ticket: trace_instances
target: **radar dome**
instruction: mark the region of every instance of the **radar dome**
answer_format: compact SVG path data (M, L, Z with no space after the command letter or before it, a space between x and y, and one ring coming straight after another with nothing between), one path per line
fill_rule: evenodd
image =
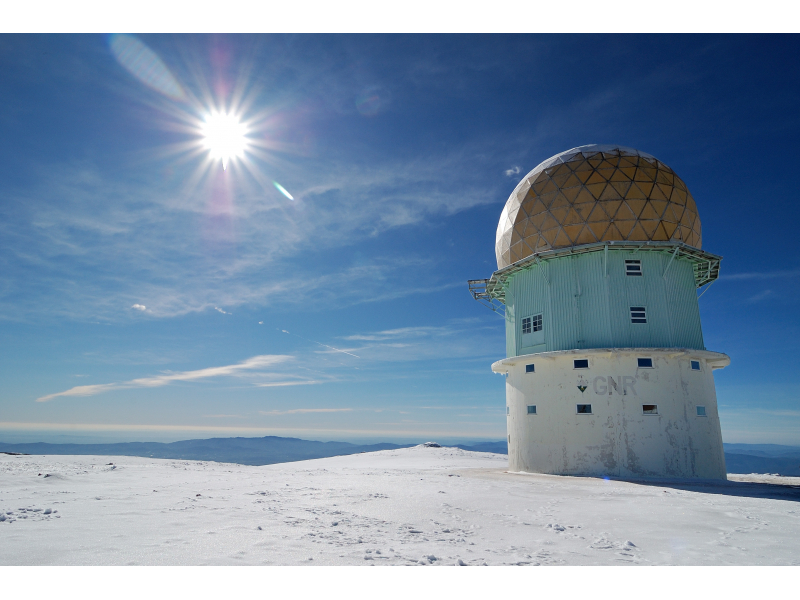
M496 256L499 269L534 254L548 250L605 241L679 241L700 249L702 244L701 224L695 203L684 182L666 165L651 155L626 147L606 145L586 145L562 152L541 163L523 178L509 197L501 215L496 234Z

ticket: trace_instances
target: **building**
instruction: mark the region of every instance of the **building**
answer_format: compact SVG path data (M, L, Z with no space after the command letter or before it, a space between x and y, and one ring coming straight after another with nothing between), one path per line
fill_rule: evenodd
M712 370L728 366L729 356L704 349L697 290L718 279L721 257L701 250L702 232L696 204L683 181L667 166L648 154L620 146L589 145L568 150L541 163L519 182L502 211L496 235L497 270L490 279L469 281L473 296L506 316L506 358L491 365L493 370L506 376L509 469L513 471L594 476L727 478Z

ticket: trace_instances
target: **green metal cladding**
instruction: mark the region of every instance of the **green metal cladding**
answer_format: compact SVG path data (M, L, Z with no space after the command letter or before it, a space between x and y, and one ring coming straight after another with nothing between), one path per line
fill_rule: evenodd
M695 269L692 261L685 258L674 258L669 247L661 251L642 252L623 250L600 250L556 257L530 264L509 276L503 284L505 296L507 357L550 351L593 348L664 347L705 349L700 320ZM543 331L522 335L522 318L542 314ZM631 323L630 307L646 307L647 324ZM642 276L626 275L625 259L641 261Z

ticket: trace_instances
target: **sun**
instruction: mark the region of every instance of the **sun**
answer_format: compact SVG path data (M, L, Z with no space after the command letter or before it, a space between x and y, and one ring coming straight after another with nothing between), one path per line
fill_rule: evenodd
M214 112L209 114L201 125L204 146L210 153L210 157L214 160L221 159L224 170L229 162L232 158L243 158L248 146L248 128L236 115L219 112Z

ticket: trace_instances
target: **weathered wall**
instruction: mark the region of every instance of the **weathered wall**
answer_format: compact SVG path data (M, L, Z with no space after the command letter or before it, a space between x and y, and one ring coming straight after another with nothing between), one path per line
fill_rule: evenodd
M707 351L658 348L628 348L565 351L509 358L497 362L491 367L495 372L506 373L510 470L552 474L706 478L725 479L726 473L712 368L722 368L730 362L726 355ZM588 358L590 369L576 370L572 366L575 358ZM637 368L638 357L653 358L654 369ZM642 404L657 404L658 415L643 415ZM576 414L578 403L592 405L592 414ZM690 360L700 360L701 371L690 370ZM706 406L706 417L697 416L696 405ZM538 407L535 415L526 414L528 404ZM526 364L535 364L535 373L526 373Z
M541 352L573 349L617 347L674 347L704 349L692 262L685 259L674 259L670 265L671 252L635 252L619 250L599 251L555 258L516 273L510 279L506 292L507 322L507 357ZM522 318L536 314L543 314L543 331L536 334L522 335ZM647 324L631 324L629 310L631 306L644 306L647 310ZM630 277L625 274L625 258L642 260L642 277Z

